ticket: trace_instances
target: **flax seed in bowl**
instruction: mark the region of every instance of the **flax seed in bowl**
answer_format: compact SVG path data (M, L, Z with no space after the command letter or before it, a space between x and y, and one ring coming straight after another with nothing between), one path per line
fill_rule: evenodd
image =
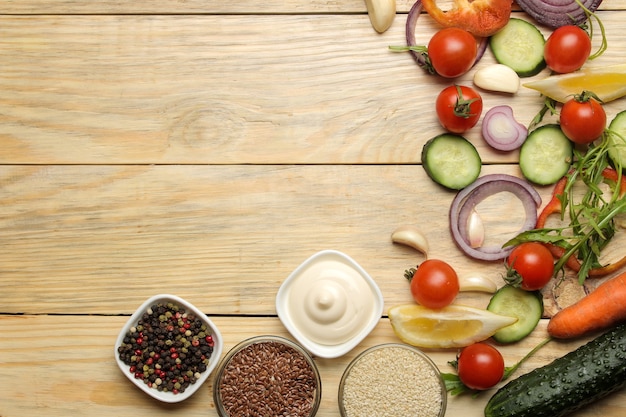
M431 417L443 417L446 411L447 393L442 377L437 367L428 356L418 349L411 346L397 343L389 343L372 347L359 354L347 367L340 382L338 396L341 417L404 417L408 416Z
M321 399L321 380L319 372L311 356L297 343L282 337L265 335L254 337L243 341L231 349L219 365L213 387L213 396L218 414L222 417L252 417L273 416L312 417L317 413Z

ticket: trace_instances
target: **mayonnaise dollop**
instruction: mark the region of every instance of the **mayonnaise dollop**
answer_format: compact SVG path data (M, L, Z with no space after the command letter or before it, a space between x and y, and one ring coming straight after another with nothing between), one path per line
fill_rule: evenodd
M285 310L298 331L313 342L323 345L335 345L347 342L358 335L373 319L376 314L377 296L376 289L363 276L360 272L342 258L338 257L323 257L305 266L295 275L291 277L284 295Z

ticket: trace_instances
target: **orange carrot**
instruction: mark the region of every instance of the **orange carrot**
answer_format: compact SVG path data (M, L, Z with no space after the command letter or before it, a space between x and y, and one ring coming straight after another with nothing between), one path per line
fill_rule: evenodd
M626 271L606 281L600 285L592 292L574 304L558 312L550 319L547 329L549 334L556 338L576 338L595 331L605 330L621 322L626 321Z

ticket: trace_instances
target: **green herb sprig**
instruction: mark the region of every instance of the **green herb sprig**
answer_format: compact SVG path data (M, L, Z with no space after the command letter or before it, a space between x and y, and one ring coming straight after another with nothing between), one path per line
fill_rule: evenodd
M514 246L524 242L535 241L552 244L563 248L565 252L555 265L555 274L561 273L568 259L572 256L578 257L581 266L578 272L578 280L582 284L591 269L601 267L600 256L602 251L609 243L615 234L616 230L615 217L626 212L626 194L622 195L620 188L622 169L621 165L615 167L618 177L615 184L607 182L602 174L604 170L611 167L611 161L608 154L610 143L607 136L614 133L606 130L598 144L591 144L585 152L575 150L572 168L567 175L567 182L561 198L561 219L569 218L569 226L549 228L534 229L521 233L504 245ZM582 197L578 198L572 189L577 182L582 182L585 187ZM610 193L602 189L601 182L609 185Z

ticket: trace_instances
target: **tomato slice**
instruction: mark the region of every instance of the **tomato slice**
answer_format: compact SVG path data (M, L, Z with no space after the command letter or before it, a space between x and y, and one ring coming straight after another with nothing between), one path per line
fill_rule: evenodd
M424 8L434 20L443 26L448 27L456 27L461 28L469 32L478 37L485 37L490 36L495 33L507 24L510 18L512 6L512 0L476 0L472 1L464 0L455 0L451 8L445 12L436 4L436 0L422 0L422 4Z

